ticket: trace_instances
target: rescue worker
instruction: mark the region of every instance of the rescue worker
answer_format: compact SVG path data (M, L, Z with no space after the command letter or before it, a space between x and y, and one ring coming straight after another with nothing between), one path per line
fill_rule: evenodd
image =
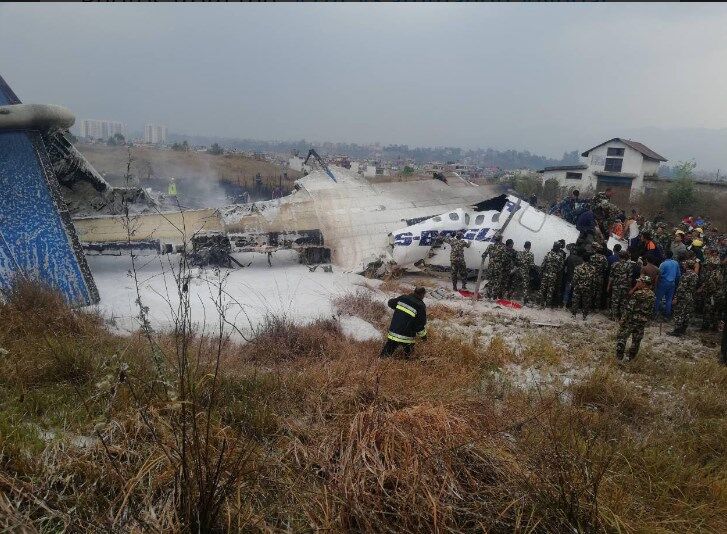
M457 285L458 277L462 282L462 290L466 289L467 275L467 269L464 254L464 249L470 247L471 243L463 238L464 234L460 231L453 237L446 237L443 241L450 245L450 250L451 276L453 286L453 290L457 291Z
M668 232L667 234L665 223L661 222L657 224L656 231L654 238L655 242L662 250L665 255L668 250L671 250L672 238ZM675 260L679 257L674 256Z
M722 306L722 300L724 297L724 281L720 264L718 252L715 248L708 250L708 256L703 268L703 280L701 288L698 290L701 294L704 300L702 330L716 330L719 320L719 316Z
M499 292L498 284L501 277L502 266L505 260L504 256L505 252L505 246L502 242L502 235L496 234L493 238L493 242L487 248L483 254L483 260L486 256L489 258L487 270L487 288L486 293L489 298L498 298L494 296Z
M534 256L531 250L531 242L527 240L524 244L524 250L519 252L517 257L519 275L518 282L519 288L522 292L523 304L527 304L529 299L530 283L530 272L534 265Z
M644 332L645 326L653 315L655 296L651 288L652 284L651 277L642 274L638 279L634 288L630 291L629 296L616 338L616 355L619 361L627 362L636 358ZM627 357L625 355L627 340L631 336L631 345Z
M417 339L426 340L427 333L426 328L426 306L423 301L425 294L425 288L417 287L412 294L399 296L388 301L388 306L394 310L385 345L382 349L380 356L385 357L393 355L401 348L405 357L409 357Z
M559 254L564 267L561 271L561 275L559 279L557 284L557 288L555 292L553 300L550 304L555 307L560 307L562 303L561 296L564 290L565 282L565 268L567 260L568 254L566 251L566 243L564 239L557 240L559 247Z
M678 284L673 302L673 308L674 330L667 334L678 337L686 333L691 318L694 310L695 302L695 295L697 290L698 280L698 276L694 269L696 264L695 260L690 259L683 263L684 268Z
M516 274L517 254L514 248L514 243L512 239L508 239L505 243L505 247L503 255L503 262L499 274L499 280L497 284L497 298L510 298L512 291L514 274Z
M580 309L584 320L586 320L592 304L594 287L593 279L596 277L595 268L591 260L591 255L587 252L583 254L584 262L575 267L572 280L572 297L571 312L574 318Z
M581 255L584 253L583 249L576 248L576 244L572 243L567 245L569 253L565 263L563 282L562 304L566 307L570 306L572 294L572 284L573 274L576 266L580 265L584 261Z
M599 310L602 306L603 292L609 265L608 260L604 254L602 254L602 247L597 243L592 244L593 253L590 257L590 262L594 268L594 273L592 281L593 288L592 291L592 307Z
M168 196L171 197L176 198L177 194L177 188L176 181L174 177L171 177L168 186Z
M633 269L633 263L630 258L630 254L623 250L619 252L619 260L612 265L608 284L608 292L611 294L609 318L613 320L620 320L623 314L628 294L631 287L631 277Z
M658 282L656 286L655 318L657 318L661 312L661 303L665 302L664 311L664 316L667 320L671 318L672 310L672 303L677 285L681 276L681 269L678 262L673 259L673 254L669 248L666 252L666 259L660 264Z
M556 241L553 245L552 250L547 253L542 263L541 270L541 283L540 300L542 307L550 306L556 291L558 291L563 269L563 264L562 257L560 253L560 244Z

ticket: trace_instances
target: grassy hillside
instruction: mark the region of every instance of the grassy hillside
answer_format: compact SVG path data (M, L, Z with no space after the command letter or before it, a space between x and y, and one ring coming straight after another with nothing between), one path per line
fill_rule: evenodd
M647 350L629 369L620 369L609 356L611 340L576 328L555 339L534 329L517 350L497 335L483 344L476 335L461 335L463 326L502 320L431 305L429 340L416 348L416 361L377 359L380 343L356 341L343 333L336 320L325 319L303 327L275 317L248 343L237 344L191 333L181 319L175 336L143 330L128 339L108 333L98 315L69 311L56 296L25 286L0 308L0 531L169 532L310 531L405 532L723 532L727 510L727 371L711 356L697 358L685 351ZM507 369L532 369L545 375L559 365L571 368L580 362L584 371L562 387L525 389L504 378ZM336 302L383 330L388 322L384 295L365 290Z
M282 183L284 190L289 191L294 180L300 177L300 173L277 165L240 155L216 155L194 152L180 152L142 147L131 147L132 162L131 172L139 181L142 186L154 188L161 191L166 191L170 178L175 177L181 195L186 191L194 196L202 196L209 191L214 191L218 184L232 184L252 192L254 188L253 177L259 173L262 177L265 188L270 189ZM127 168L128 156L127 148L123 146L115 146L80 144L76 146L91 164L114 185L121 185ZM281 180L283 173L287 173L287 180Z

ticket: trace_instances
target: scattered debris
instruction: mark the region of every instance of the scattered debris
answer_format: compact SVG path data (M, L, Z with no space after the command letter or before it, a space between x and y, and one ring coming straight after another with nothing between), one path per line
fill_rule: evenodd
M192 245L192 251L189 258L190 265L197 267L207 267L232 268L231 245L230 240L225 234L204 234L195 236L191 239ZM238 265L242 266L238 261Z

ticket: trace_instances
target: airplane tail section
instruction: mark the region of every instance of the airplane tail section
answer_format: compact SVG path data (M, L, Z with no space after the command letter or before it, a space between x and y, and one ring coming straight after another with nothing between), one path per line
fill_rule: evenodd
M27 277L39 280L60 291L69 303L76 306L90 305L99 302L98 292L84 256L69 214L62 199L59 188L41 133L38 129L25 129L15 126L0 130L0 220L0 290L5 291L11 288L15 277ZM0 106L11 106L20 104L20 100L0 76Z

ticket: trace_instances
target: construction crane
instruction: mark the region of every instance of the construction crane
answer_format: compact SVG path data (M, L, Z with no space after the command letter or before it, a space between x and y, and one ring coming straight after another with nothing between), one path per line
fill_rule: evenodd
M307 156L304 162L304 165L308 164L309 158L313 157L316 159L323 169L334 182L338 182L335 177L323 160L320 156L312 147L309 151Z

